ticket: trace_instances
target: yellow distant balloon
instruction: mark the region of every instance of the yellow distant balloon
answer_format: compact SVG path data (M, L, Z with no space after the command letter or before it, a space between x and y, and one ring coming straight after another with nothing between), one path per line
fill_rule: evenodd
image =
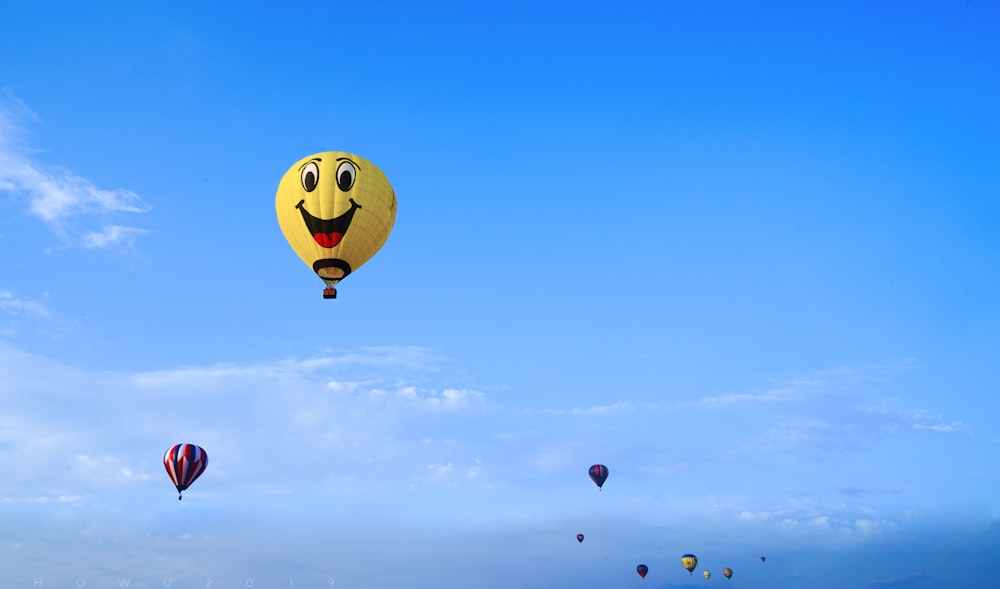
M279 183L275 203L279 226L288 242L298 255L326 284L324 298L336 298L335 285L368 261L386 242L394 224L397 206L394 190L381 170L369 161L359 156L343 152L322 152L304 158L290 167Z
M706 569L703 573L704 576L706 580L709 580L711 576L711 572L707 570Z
M698 560L696 556L692 554L686 554L681 557L682 566L686 569L693 575L694 568L696 568Z

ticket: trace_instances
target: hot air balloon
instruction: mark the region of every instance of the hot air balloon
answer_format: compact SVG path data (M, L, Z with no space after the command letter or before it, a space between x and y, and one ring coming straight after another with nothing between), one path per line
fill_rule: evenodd
M696 556L692 554L686 554L681 557L682 566L689 571L689 573L693 575L693 571L696 567L698 561Z
M576 535L576 538L581 544L584 539L584 535L581 533Z
M275 201L278 223L286 239L296 253L325 282L324 298L336 298L336 285L377 253L387 240L394 224L397 204L394 190L381 170L363 157L343 152L323 152L306 157L292 165L279 182Z
M709 580L711 576L711 572L707 570L706 569L703 573L705 579L708 580Z
M648 566L644 564L639 564L636 568L638 574L644 579L646 575L648 572Z
M765 556L761 556L760 559L761 562L764 563L766 559L766 557Z
M201 447L191 444L178 444L173 446L165 453L163 461L168 475L177 488L179 495L178 500L182 499L181 493L185 490L205 471L208 461L207 455Z
M731 568L727 567L722 570L723 574L727 579L731 579L733 572Z
M589 475L591 479L599 488L600 491L603 485L607 479L609 474L608 468L602 464L595 464L589 468Z

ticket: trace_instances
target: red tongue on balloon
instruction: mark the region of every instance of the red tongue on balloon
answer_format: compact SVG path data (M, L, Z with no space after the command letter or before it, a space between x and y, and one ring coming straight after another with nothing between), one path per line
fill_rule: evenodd
M318 233L314 234L314 239L321 247L328 248L335 247L341 240L344 234L336 232L333 232L328 234L322 233Z

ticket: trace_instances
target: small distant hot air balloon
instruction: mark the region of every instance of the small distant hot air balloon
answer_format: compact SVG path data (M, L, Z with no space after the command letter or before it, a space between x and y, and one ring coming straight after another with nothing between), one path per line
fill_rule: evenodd
M731 579L733 572L731 568L727 567L722 570L723 574L727 579Z
M689 573L693 575L694 568L696 568L698 560L696 556L692 554L686 554L681 557L682 566L689 571Z
M761 562L764 563L766 559L766 557L765 556L761 556L760 559Z
M580 533L576 535L576 540L577 538L578 542L582 543L584 539L584 535L581 533Z
M636 568L638 574L644 579L646 575L648 572L648 566L644 564L639 564Z
M609 474L608 468L602 464L595 464L589 468L589 475L591 479L599 488L600 491L603 485L607 479Z
M177 488L179 495L178 500L182 499L181 493L189 487L204 471L207 466L208 459L204 449L196 445L190 444L177 444L168 449L164 456L164 465L168 475Z
M711 572L707 570L706 569L703 573L705 579L708 580L709 580L711 576Z

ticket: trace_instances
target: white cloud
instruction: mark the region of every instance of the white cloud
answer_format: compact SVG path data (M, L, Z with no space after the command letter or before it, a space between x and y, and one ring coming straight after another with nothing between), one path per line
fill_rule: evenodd
M873 589L882 588L889 588L913 584L926 580L930 576L925 573L912 573L914 574L901 575L886 579L873 580L867 585Z
M749 404L772 403L778 402L788 397L788 391L770 391L768 392L754 394L746 393L732 393L716 396L704 397L698 400L696 405L700 407L712 409L719 408L725 408Z
M443 359L432 353L430 349L418 346L370 346L357 351L339 353L333 358L328 359L329 362L339 365L347 365L377 367L392 367L410 370L434 370Z
M148 233L147 230L116 225L110 225L104 227L101 232L92 233L88 233L82 236L81 241L82 245L87 248L101 249L133 241L133 237L137 235Z
M764 450L782 452L782 457L793 459L805 456L822 456L857 448L885 435L897 435L909 432L930 432L948 434L972 429L968 423L947 420L945 416L930 410L905 406L908 399L881 396L889 380L899 373L914 369L911 361L903 361L896 365L860 366L818 371L777 381L771 386L757 392L737 392L703 397L693 402L676 405L677 410L729 411L729 416L735 416L737 411L755 411L752 421L742 418L740 428L758 431L736 447L742 453Z
M959 422L954 422L950 424L913 424L912 429L920 431L929 431L941 433L950 433L962 430L967 428L966 424Z
M79 470L80 476L91 479L91 484L98 486L119 486L132 483L143 483L151 479L147 461L138 461L130 467L128 460L119 456L111 455L93 456L85 454L79 454L74 457L74 466Z
M426 399L428 406L433 409L438 410L453 411L480 403L485 400L485 395L478 391L463 389L445 389L438 394L434 394Z
M694 407L713 409L745 408L755 406L791 406L806 403L814 404L818 399L833 398L842 404L845 398L857 395L858 391L871 384L883 382L893 374L911 368L909 360L896 365L876 365L834 368L793 376L778 380L760 392L736 392L702 397L693 403Z
M151 210L134 191L123 189L105 189L97 186L89 180L59 167L45 167L33 160L27 148L21 145L20 118L38 119L23 104L7 92L4 101L0 103L0 190L27 200L27 212L45 222L66 245L80 245L86 248L106 248L129 242L134 236L145 232L145 230L119 224L113 221L123 215L142 213Z
M13 192L22 191L30 197L30 211L42 220L52 224L83 213L144 212L149 210L134 192L122 189L108 190L98 188L86 179L59 168L42 171L13 152L0 153L0 169L4 187Z
M0 495L17 501L41 487L45 497L119 495L131 487L160 488L165 479L158 461L164 449L175 442L193 442L207 448L215 486L200 485L194 492L217 493L234 484L253 494L274 492L273 481L282 481L282 490L294 487L317 490L343 489L342 480L353 477L368 482L354 486L359 489L418 476L417 457L427 464L449 465L456 483L483 476L481 462L465 468L489 438L488 431L475 432L462 456L449 457L452 432L467 430L468 410L485 406L486 396L477 390L456 388L430 389L415 385L380 386L377 377L365 374L376 362L345 363L339 355L302 360L291 359L259 364L224 364L142 372L87 372L70 368L0 345L0 372L5 376L0 391L6 409L0 416L0 459L5 463L5 477L0 482ZM336 477L314 466L334 460L340 464ZM394 373L382 376L393 385L408 376ZM447 443L420 444L430 433ZM433 419L433 430L421 420ZM358 361L363 352L350 353ZM329 380L335 371L338 381Z
M327 382L327 388L332 391L348 393L356 390L364 384L360 382L337 381L334 380Z
M805 417L801 418L784 420L776 424L756 439L745 446L746 450L754 451L769 450L785 450L798 453L809 453L821 449L830 449L835 441L849 438L843 425L833 423L824 419Z
M860 412L881 417L890 420L881 425L881 429L887 433L896 434L909 430L914 431L924 431L942 433L951 433L971 429L969 425L960 421L943 423L945 416L920 409L900 408L901 399L892 398L883 400L876 404L862 406L858 408Z
M452 472L454 467L453 463L449 462L449 463L441 465L428 465L427 468L428 471L435 476L439 477L443 477L447 475Z
M774 514L766 511L745 511L747 510L739 512L738 518L744 521L763 521L770 520Z
M894 522L876 519L860 518L854 521L854 530L857 535L863 537L871 537L889 531L895 530L897 526Z
M484 403L486 399L485 393L467 389L445 389L440 391L423 389L413 385L401 387L391 394L387 391L380 389L372 389L368 391L369 397L387 403L398 402L430 411L436 411L451 412L469 408Z
M571 409L560 409L526 410L525 413L559 416L603 416L616 414L633 412L643 410L651 411L660 409L662 405L654 403L617 402L609 404L587 407L575 407Z
M10 314L19 315L30 315L49 320L54 320L52 314L43 303L35 300L30 300L19 297L8 291L0 291L0 310Z
M847 503L826 495L821 498L804 497L793 498L771 505L746 505L747 501L754 500L741 497L725 497L719 505L718 512L726 518L736 518L741 525L754 530L754 534L763 533L767 530L792 532L816 538L826 538L849 542L862 542L897 531L898 523L879 510L869 505L853 502Z
M761 497L786 491L743 489L745 477L713 476L680 477L664 468L680 461L700 469L708 456L689 456L686 450L663 451L676 443L670 435L643 439L632 437L636 419L622 414L617 426L607 410L593 413L597 436L580 434L580 419L573 412L528 414L519 408L505 408L473 387L436 385L426 377L441 364L435 360L430 371L399 368L431 354L408 354L406 349L355 351L253 364L225 363L150 371L86 371L0 345L0 400L6 409L0 415L0 460L6 466L0 484L0 501L22 505L36 499L52 510L64 497L66 508L92 513L94 508L162 501L179 503L159 461L166 446L179 442L200 443L210 454L210 468L187 494L180 509L202 505L251 509L273 502L355 506L367 501L393 503L396 493L426 494L428 509L498 519L525 508L520 499L530 494L538 510L570 510L596 490L585 475L590 462L608 460L613 476L612 492L624 492L626 510L677 501L683 508L662 510L708 521L720 531L735 524L748 530L799 537L860 541L892 531L890 515L869 506L877 502L871 493L828 491L833 497L789 501ZM825 421L789 421L789 430L824 433ZM467 498L493 492L497 507L487 515L478 514L482 502ZM726 495L703 493L713 485L729 489ZM560 490L547 498L537 490ZM794 484L775 474L774 483ZM629 407L625 401L602 407ZM629 460L644 467L630 470ZM450 375L435 373L445 383Z
M859 379L859 371L845 368L833 370L819 371L813 374L796 376L778 381L766 390L752 393L728 393L721 395L703 397L694 402L694 406L709 409L724 409L760 405L789 404L797 403L807 399L841 390L849 383Z
M586 408L575 408L571 411L573 415L601 415L622 412L634 411L639 408L637 404L629 402L621 402L612 404Z

